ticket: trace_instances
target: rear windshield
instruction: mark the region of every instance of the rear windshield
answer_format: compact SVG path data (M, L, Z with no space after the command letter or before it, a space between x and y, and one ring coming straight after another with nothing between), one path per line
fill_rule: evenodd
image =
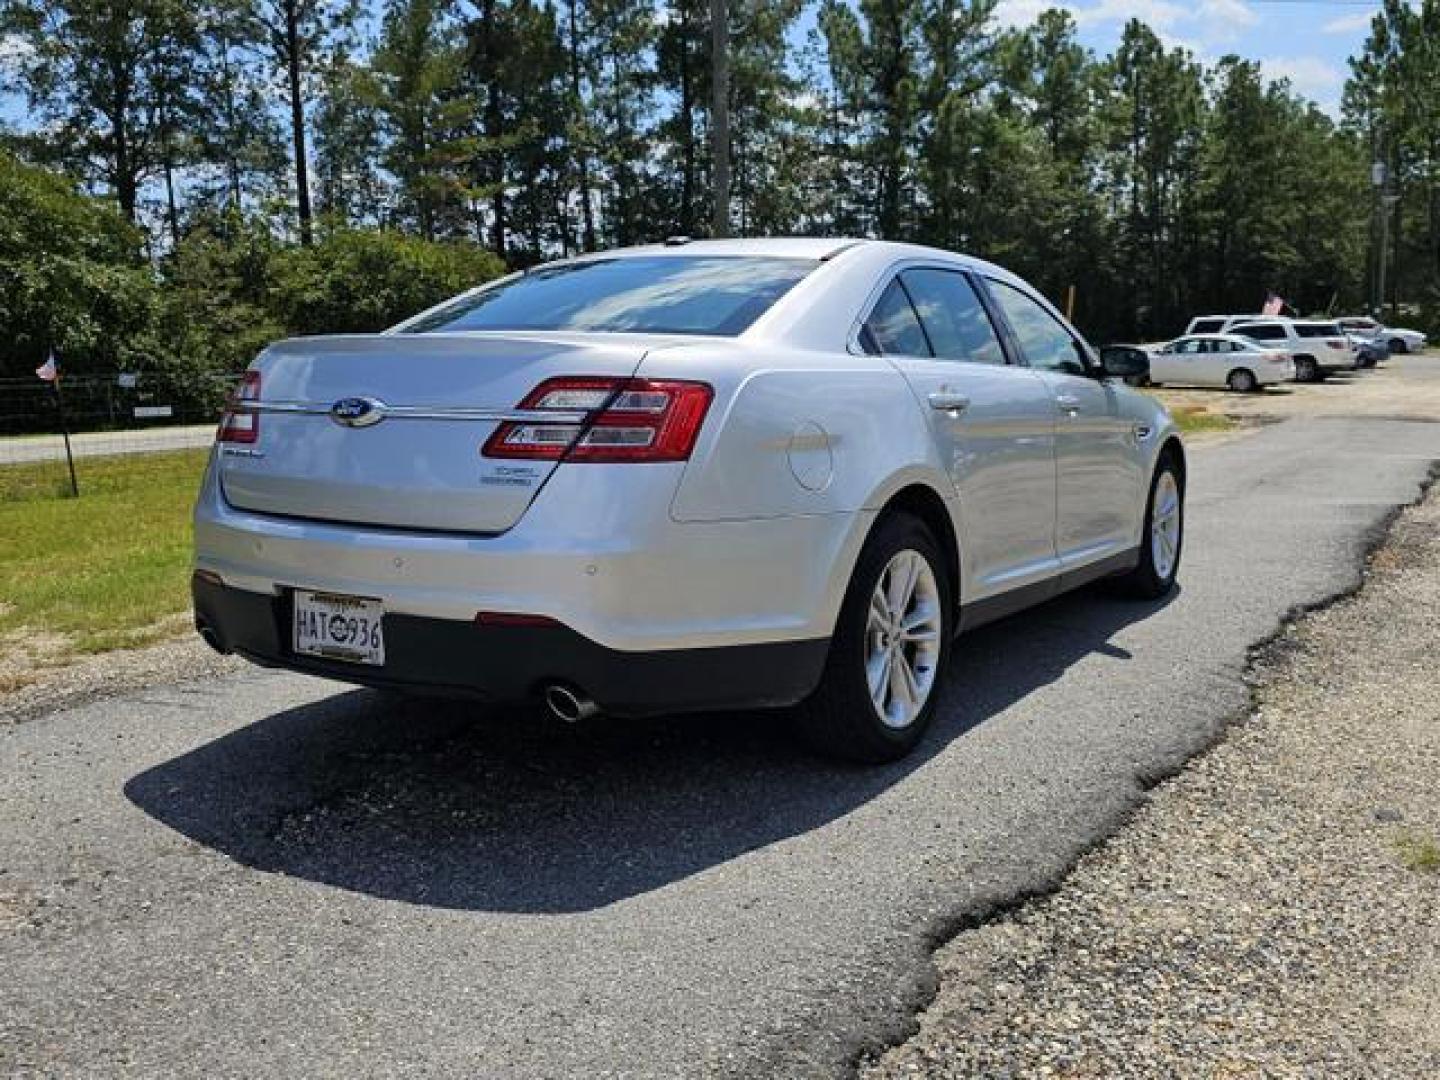
M511 281L454 300L407 327L406 332L494 330L588 331L717 335L733 336L742 332L798 282L819 265L817 260L784 257L668 255L592 259L539 268Z
M1338 325L1333 323L1319 324L1298 324L1294 326L1299 337L1308 338L1337 337L1341 335L1341 331Z

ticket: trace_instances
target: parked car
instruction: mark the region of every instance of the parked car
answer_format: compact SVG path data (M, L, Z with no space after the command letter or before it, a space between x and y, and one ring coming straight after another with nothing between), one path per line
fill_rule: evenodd
M1163 345L1151 352L1149 381L1154 385L1167 384L1224 387L1240 392L1249 392L1295 378L1295 367L1291 356L1286 350L1266 348L1249 339L1231 334L1196 334L1185 336Z
M1356 351L1360 367L1370 369L1375 368L1390 357L1390 350L1385 341L1378 338L1368 338L1346 333Z
M1233 322L1250 320L1266 317L1258 314L1250 315L1216 315L1198 316L1191 319L1184 332L1185 336L1200 334L1208 334L1223 333Z
M1146 355L1132 348L1093 349L1035 289L999 266L938 250L883 242L782 239L689 242L585 256L516 274L458 297L381 334L302 338L273 345L256 358L225 414L195 512L194 606L199 633L216 648L257 662L361 684L506 701L543 698L561 718L797 704L800 728L825 750L863 761L889 760L911 749L931 722L953 635L1095 579L1113 577L1134 594L1160 598L1174 583L1182 549L1186 454L1164 406L1117 381L1147 371Z
M1346 317L1339 320L1339 325L1348 333L1354 334L1385 343L1391 353L1401 354L1424 350L1427 342L1426 335L1419 331L1387 327L1370 317Z
M1296 380L1302 382L1319 381L1337 372L1357 369L1357 356L1354 348L1337 323L1276 317L1267 319L1237 320L1229 324L1225 332L1247 338L1263 346L1286 349L1293 356Z

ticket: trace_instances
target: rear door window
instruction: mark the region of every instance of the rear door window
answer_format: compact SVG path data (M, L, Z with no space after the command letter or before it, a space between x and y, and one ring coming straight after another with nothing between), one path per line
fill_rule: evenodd
M901 279L918 315L935 358L1000 365L1007 362L997 334L970 280L960 272L929 268L903 271Z
M862 337L867 350L889 355L928 357L933 355L916 311L900 281L896 279L890 283L876 304L862 330Z
M1305 338L1339 337L1341 332L1337 324L1297 324L1295 328L1299 336Z

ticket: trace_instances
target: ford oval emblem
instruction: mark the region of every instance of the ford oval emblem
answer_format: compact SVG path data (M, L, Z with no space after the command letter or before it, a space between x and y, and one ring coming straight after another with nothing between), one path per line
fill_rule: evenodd
M385 404L378 399L366 397L350 397L340 399L334 402L330 409L330 416L333 421L343 426L358 428L370 426L380 422L385 417Z

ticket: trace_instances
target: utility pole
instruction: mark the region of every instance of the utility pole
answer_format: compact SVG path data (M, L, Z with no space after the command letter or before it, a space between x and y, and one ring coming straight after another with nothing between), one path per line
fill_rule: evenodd
M1395 194L1382 193L1380 200L1381 204L1380 259L1378 270L1378 298L1376 307L1377 313L1381 311L1385 302L1387 270L1390 259L1390 217L1395 206L1400 200L1400 196ZM1396 316L1392 305L1391 319Z
M712 101L711 132L713 171L713 201L712 236L721 238L729 236L730 200L729 72L728 0L710 0L712 59Z

